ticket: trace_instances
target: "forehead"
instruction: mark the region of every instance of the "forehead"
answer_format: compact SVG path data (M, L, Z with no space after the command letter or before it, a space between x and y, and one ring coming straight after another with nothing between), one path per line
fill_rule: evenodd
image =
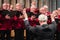
M40 12L42 10L44 10L44 8L40 8Z
M8 4L4 3L3 6L6 6Z

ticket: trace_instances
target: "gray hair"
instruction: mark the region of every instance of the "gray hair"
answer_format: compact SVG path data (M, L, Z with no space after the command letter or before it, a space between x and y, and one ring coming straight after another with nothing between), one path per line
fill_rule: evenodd
M41 21L46 22L48 19L46 15L42 14L40 16L39 14L38 20Z

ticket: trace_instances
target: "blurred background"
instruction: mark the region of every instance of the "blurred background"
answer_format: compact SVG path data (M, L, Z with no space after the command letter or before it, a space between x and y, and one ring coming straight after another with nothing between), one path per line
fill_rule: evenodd
M16 3L19 3L23 5L23 7L29 8L31 6L31 2L34 1L36 2L36 7L39 8L44 5L48 5L49 7L49 11L51 12L56 9L60 7L60 0L0 0L0 9L2 5L5 1L6 2L9 3L15 6ZM14 8L15 10L15 7Z
M22 7L24 8L27 7L25 8L30 8L31 7L31 3L34 1L36 3L36 7L39 8L43 6L44 5L48 5L50 13L51 12L54 10L55 10L60 7L60 0L0 0L0 8L2 8L2 4L6 2L7 3L12 4L14 6L14 10L15 10L15 6L17 2L18 3L22 4ZM11 32L11 36L14 37L15 36L14 31L13 29ZM26 30L24 30L24 37L26 37Z

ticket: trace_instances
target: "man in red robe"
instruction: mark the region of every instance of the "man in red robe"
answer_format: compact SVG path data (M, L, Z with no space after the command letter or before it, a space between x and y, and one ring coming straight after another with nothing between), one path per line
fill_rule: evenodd
M5 34L7 35L7 39L6 37L7 40L11 40L10 37L10 30L12 29L10 24L11 22L10 23L10 18L9 13L10 13L7 9L8 5L7 7L7 3L4 3L2 6L1 15L2 13L2 19L1 18L0 20L2 20L2 24L1 29L0 27L1 36L1 40L5 40Z
M18 3L17 3L15 7L17 9L14 11L13 22L12 20L13 26L14 31L15 29L15 39L13 40L24 40L24 24L22 11L23 9L22 10L22 5Z

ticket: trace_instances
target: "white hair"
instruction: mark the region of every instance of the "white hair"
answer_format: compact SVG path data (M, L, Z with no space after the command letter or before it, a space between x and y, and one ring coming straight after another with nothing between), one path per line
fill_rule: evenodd
M42 14L40 16L39 14L38 20L41 21L46 22L48 19L46 15Z
M45 8L48 8L48 6L46 5L42 6Z

